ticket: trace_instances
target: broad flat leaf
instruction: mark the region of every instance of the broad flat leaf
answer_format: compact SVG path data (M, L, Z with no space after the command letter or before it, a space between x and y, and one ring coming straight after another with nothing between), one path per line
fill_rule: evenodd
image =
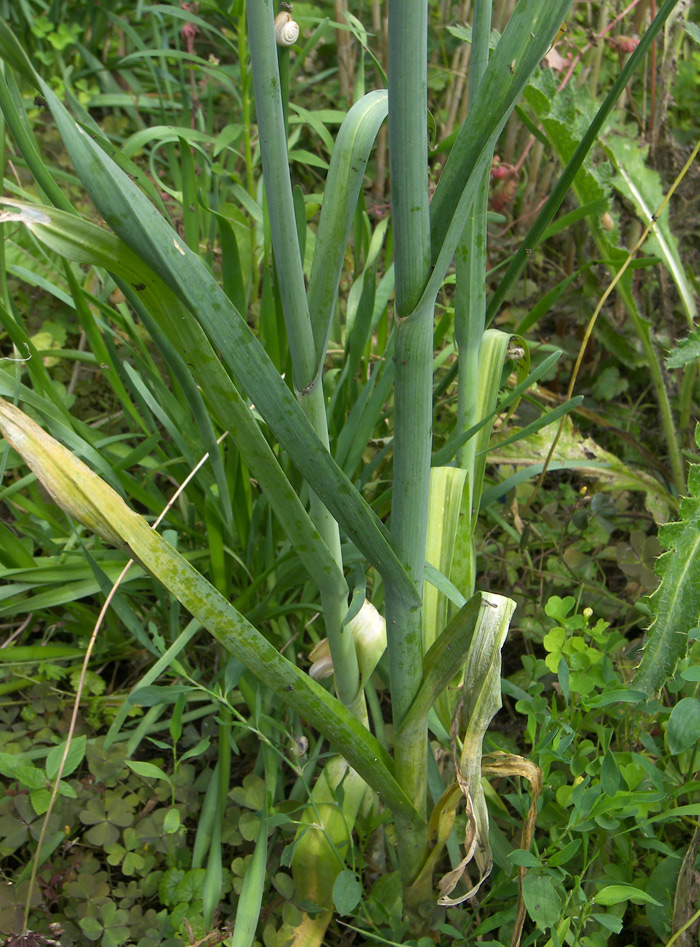
M362 887L355 873L348 869L344 869L338 874L333 887L333 901L338 914L343 915L351 913L358 904L362 896Z
M171 868L166 870L163 874L158 885L158 893L160 901L167 906L172 906L178 902L177 893L178 886L184 877L186 873L184 869Z
M350 768L345 760L336 755L327 761L312 791L311 801L302 816L293 854L291 866L298 900L312 902L328 911L337 906L335 884L337 878L344 869L342 860L348 852L352 830L367 789L356 772ZM348 872L339 889L339 896L345 907L351 899L344 886L352 889L350 878L354 873Z
M529 915L542 931L553 926L559 918L561 907L561 901L551 877L539 874L527 874L523 880L522 887L523 898Z
M508 854L507 858L512 864L523 867L537 869L541 868L541 860L532 852L522 849L516 849Z
M28 763L18 766L14 773L15 777L23 788L34 789L41 789L46 787L46 776L42 771Z
M166 835L173 835L180 827L180 813L178 809L168 809L163 825L163 830Z
M206 872L205 869L192 869L185 872L183 876L176 885L175 892L176 901L189 903L201 897L204 880Z
M170 777L159 767L151 763L143 761L135 761L127 760L126 765L136 773L145 778L150 778L159 779L171 783Z
M638 888L628 884L614 884L605 887L596 893L592 901L597 904L608 906L631 900L637 902L641 902L659 905L658 901L644 891Z
M82 761L85 754L87 741L87 737L85 735L74 738L71 742L62 771L62 778L67 776L76 770ZM45 767L46 775L49 780L54 780L58 774L65 747L65 742L59 746L55 747L48 753Z

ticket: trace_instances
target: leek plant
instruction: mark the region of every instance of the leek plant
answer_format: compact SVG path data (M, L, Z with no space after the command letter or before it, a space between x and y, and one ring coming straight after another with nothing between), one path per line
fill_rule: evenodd
M62 261L75 310L93 327L91 342L113 360L90 316L79 268L88 265L119 288L148 331L178 387L190 397L198 435L211 460L206 507L233 543L240 521L225 450L216 444L217 432L228 431L237 453L237 483L254 476L289 548L318 592L333 672L335 695L284 655L226 595L225 569L211 581L125 502L124 481L101 462L96 434L48 396L37 365L31 389L9 372L0 372L0 429L56 501L75 519L151 573L266 688L327 739L334 753L312 788L292 857L298 900L314 900L324 911L305 918L293 935L298 943L320 942L335 904L355 821L384 806L394 819L406 912L416 930L422 929L434 903L434 880L458 798L465 798L481 880L489 871L488 825L480 778L481 739L500 702L499 657L514 604L504 596L476 591L474 540L492 419L550 367L552 358L531 371L525 343L488 327L485 293L487 181L496 142L529 79L547 52L571 6L571 0L520 0L493 51L489 51L491 0L476 0L469 113L455 140L431 200L428 129L428 0L388 0L388 87L362 95L347 114L334 144L312 253L305 251L305 207L291 187L287 123L294 98L288 48L279 49L272 0L246 4L248 38L265 194L265 225L272 247L274 289L286 334L274 358L247 324L245 287L226 273L223 287L199 252L194 203L229 250L227 262L237 263L232 228L196 194L188 144L182 139L185 240L176 232L137 166L102 139L98 128L77 123L31 63L5 24L0 26L0 53L5 63L0 102L10 131L41 192L41 199L5 199L4 225L19 223ZM388 115L392 222L377 225L354 289L356 306L345 371L326 384L326 364L350 233L361 212L361 187L375 138ZM433 453L435 308L456 256L455 337L458 349L459 403L457 426L444 447ZM110 231L79 216L55 181L26 122L17 81L28 83L44 97L82 185ZM364 455L393 386L391 507L382 518L365 496L373 462ZM340 387L350 384L393 291L393 323L374 371L345 419ZM429 806L429 729L451 736L457 762L456 785ZM595 136L574 157L498 292L502 300L556 211ZM370 731L371 677L385 649L394 743L386 748L377 716ZM264 874L267 804L245 888L247 903L259 907ZM251 944L256 922L241 907L234 945ZM674 4L668 0L631 61L634 69ZM497 403L505 364L517 367L518 387ZM23 402L59 439L54 439L12 403ZM383 618L364 602L367 575ZM4 312L15 341L26 341L11 314ZM281 377L278 355L282 349L292 371ZM222 818L225 778L214 797ZM572 402L540 420L543 425L570 409ZM116 364L115 391L129 373ZM204 841L197 849L197 865L205 862ZM615 98L596 117L599 127Z

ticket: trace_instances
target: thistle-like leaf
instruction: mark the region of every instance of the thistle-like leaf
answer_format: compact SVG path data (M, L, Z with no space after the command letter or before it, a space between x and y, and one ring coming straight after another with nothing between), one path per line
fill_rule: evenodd
M641 662L633 681L633 687L650 695L656 693L673 674L678 663L686 655L689 632L700 624L700 465L695 464L690 467L688 478L689 496L683 499L680 506L680 521L663 525L659 531L659 541L666 550L656 562L656 572L661 578L660 585L650 598L654 619L648 631Z

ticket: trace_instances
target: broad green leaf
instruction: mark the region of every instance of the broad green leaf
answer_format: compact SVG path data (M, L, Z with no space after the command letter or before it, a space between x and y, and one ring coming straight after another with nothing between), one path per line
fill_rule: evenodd
M357 773L338 755L328 760L314 786L309 804L301 817L292 859L292 871L298 899L313 902L328 911L333 909L335 897L334 883L343 869L351 840L351 836L367 787Z
M196 757L205 751L210 746L210 740L209 736L207 736L198 741L196 745L183 753L180 757L180 763L188 759Z
M581 839L575 838L558 851L548 858L548 864L553 867L566 865L577 853L581 846Z
M603 913L593 912L590 916L592 920L595 920L608 930L614 933L620 933L623 928L623 919L611 913L601 914Z
M52 794L47 788L42 788L30 792L30 797L33 808L37 815L41 815L47 812Z
M532 874L528 873L523 880L522 885L523 899L529 915L541 930L545 930L556 924L559 918L562 905L560 897L551 877L543 874Z
M125 760L126 764L132 771L146 779L157 779L165 781L171 785L171 779L161 768L154 764L144 761Z
M181 823L180 813L178 809L174 808L170 808L166 814L163 825L163 828L166 834L173 834L177 832L180 827Z
M625 902L630 900L637 903L647 903L659 905L659 902L644 891L630 884L612 884L603 888L594 895L593 902L604 906L608 906Z
M700 44L700 26L696 23L690 21L686 21L683 25L684 29L688 34L696 43Z
M362 886L356 874L349 869L344 869L338 874L333 887L333 902L337 912L341 915L349 914L356 908L360 901L362 896Z
M87 742L87 737L84 735L75 737L71 741L61 775L64 778L76 770L82 761L85 754ZM65 742L49 751L45 765L46 775L49 780L54 780L58 774L65 747Z
M22 787L32 790L37 789L44 789L46 786L46 776L43 771L29 763L23 763L18 765L14 772L14 776Z
M524 849L516 849L509 853L507 857L510 862L514 865L520 866L528 868L540 869L542 865L541 860L533 853Z
M583 89L576 93L569 87L559 91L554 73L549 69L535 77L525 92L525 97L544 129L562 164L566 165L572 157L595 114L597 104ZM610 201L612 174L608 165L594 164L589 155L579 169L572 183L572 188L580 205L588 205L594 202ZM617 244L617 228L609 236L602 226L599 218L587 218L600 254L610 265L613 272L625 261L628 252ZM632 273L628 271L622 278L622 283L627 287L631 286Z
M185 876L186 872L184 869L170 868L165 871L160 879L158 886L158 894L161 902L167 906L174 906L178 900L178 886Z
M26 761L22 754L18 753L0 753L0 773L10 779L15 779L15 774L19 766L25 765Z
M544 233L570 189L572 182L580 169L617 101L631 79L636 69L640 67L654 40L677 5L677 0L666 0L649 28L645 32L636 48L627 60L615 80L613 86L598 109L593 119L585 130L575 150L535 222L526 235L488 307L487 318L489 322L495 317L501 304L527 264L531 252L541 241Z
M608 748L604 757L601 768L601 785L605 794L612 797L616 794L620 786L620 773L615 754Z

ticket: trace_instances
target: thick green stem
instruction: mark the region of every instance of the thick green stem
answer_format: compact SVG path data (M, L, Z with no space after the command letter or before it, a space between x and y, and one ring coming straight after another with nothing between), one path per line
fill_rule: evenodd
M391 531L392 543L421 596L428 517L432 414L433 310L427 305L414 312L426 284L430 267L427 100L427 0L389 0L389 128L392 214L395 254L396 294L396 375L394 405L394 476ZM422 678L423 649L420 606L406 598L392 583L386 584L387 632L393 718L397 730L419 689ZM396 775L419 814L427 811L427 732L422 727L401 734L395 745ZM414 881L426 856L427 833L411 831L397 818L400 867L405 885Z
M301 405L324 446L328 447L327 419L307 298L297 230L288 160L285 94L280 77L278 53L274 31L274 10L270 0L247 4L251 57L256 100L256 108L271 233L280 294L292 359L294 386ZM346 706L351 706L357 697L359 686L359 670L352 637L342 624L347 608L347 585L344 581L333 588L321 590L324 620L334 666L338 695ZM315 525L342 571L342 558L338 525L319 498L312 494L311 513ZM286 67L284 82L288 84L288 51L282 56Z
M275 263L278 276L279 289L293 365L294 387L301 392L315 379L315 349L309 316L296 224L288 159L288 152L274 26L273 5L271 0L258 0L247 4L248 27L255 96L257 120Z

